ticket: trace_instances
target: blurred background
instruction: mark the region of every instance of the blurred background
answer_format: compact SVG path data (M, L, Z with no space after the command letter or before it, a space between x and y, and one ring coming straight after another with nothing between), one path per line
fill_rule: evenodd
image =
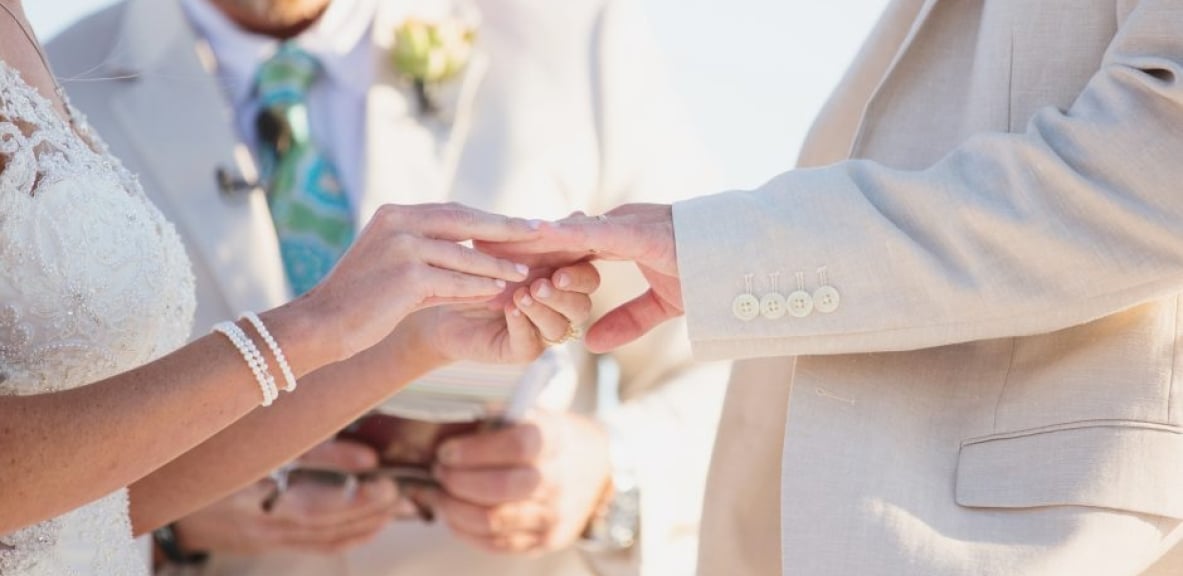
M674 85L692 114L692 121L718 162L723 188L752 188L791 167L812 119L858 49L861 41L882 11L886 0L642 0L645 5ZM47 40L80 16L110 4L112 0L34 0L23 3L42 40Z

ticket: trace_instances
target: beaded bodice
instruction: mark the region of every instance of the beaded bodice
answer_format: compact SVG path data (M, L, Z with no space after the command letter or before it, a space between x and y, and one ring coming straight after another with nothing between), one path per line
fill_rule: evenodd
M50 102L22 80L17 71L0 61L0 238L0 395L31 395L80 387L146 363L182 345L189 334L195 305L192 273L177 233L145 197L137 181L109 152L72 107L70 123L62 119ZM142 574L146 569L131 540L126 491L120 491L61 517L0 537L0 574Z

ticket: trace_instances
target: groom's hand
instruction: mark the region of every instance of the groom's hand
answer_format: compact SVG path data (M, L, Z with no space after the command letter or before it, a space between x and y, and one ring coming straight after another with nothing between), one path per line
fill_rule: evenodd
M544 227L539 239L527 242L498 244L479 243L480 250L502 256L511 256L530 262L576 261L589 258L634 261L649 283L650 289L643 294L611 311L593 325L586 335L586 346L594 352L606 352L633 341L663 322L683 314L682 293L678 271L671 205L631 204L622 206L602 216L590 217L579 214Z
M526 364L537 358L547 345L563 341L573 336L589 319L591 307L590 294L599 287L600 277L594 266L585 261L556 269L531 265L531 278L522 285L510 286L502 297L495 300L492 307L482 304L444 306L422 311L409 317L400 329L411 335L408 340L422 347L424 352L438 357L434 363L441 365L461 360L499 364Z

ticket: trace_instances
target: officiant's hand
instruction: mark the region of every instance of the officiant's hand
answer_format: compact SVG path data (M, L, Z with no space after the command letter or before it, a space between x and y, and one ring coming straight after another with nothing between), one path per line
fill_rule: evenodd
M306 553L338 553L369 541L394 518L411 517L416 513L414 507L400 496L393 482L383 479L361 482L352 493L337 485L323 485L295 482L280 495L268 513L261 504L275 488L270 480L261 481L179 521L175 529L181 545L185 550L241 555L252 555L288 550ZM351 442L329 441L311 450L299 460L304 465L350 472L363 472L374 468L378 461L378 454L368 446Z
M484 252L531 264L596 259L634 261L649 283L650 290L606 314L588 330L585 341L588 348L597 353L609 351L637 339L658 325L684 313L671 206L654 204L628 204L600 216L590 217L579 213L553 224L543 226L540 237L531 241L490 244L477 242L477 247Z
M554 270L540 266L531 266L531 279L519 286L511 287L492 309L483 304L444 306L423 311L409 318L404 329L416 331L410 340L421 344L440 357L436 364L444 364L460 360L504 364L524 364L536 359L547 345L563 341L587 321L591 310L590 294L599 287L600 277L593 264L582 262Z
M539 412L527 422L508 428L453 438L441 445L435 473L444 489L444 493L436 493L434 505L456 536L484 550L502 553L521 553L551 551L567 547L579 538L599 504L610 477L607 435L596 421L571 413Z

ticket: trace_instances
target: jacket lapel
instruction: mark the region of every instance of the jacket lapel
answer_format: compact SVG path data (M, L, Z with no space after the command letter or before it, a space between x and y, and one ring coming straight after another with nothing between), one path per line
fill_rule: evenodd
M926 24L935 7L941 0L898 0L903 3L920 4L909 30L903 41L899 46L891 62L872 93L867 103L865 112L873 109L873 105L880 95L883 89L891 80L894 73L909 52L919 34ZM849 155L854 157L859 149L861 141L862 131L867 119L864 115Z
M420 114L410 86L394 70L389 57L393 42L393 32L407 14L397 9L398 3L383 3L378 10L373 29L374 82L366 98L366 170L365 189L357 208L359 222L365 223L381 205L388 203L410 204L444 202L450 197L457 165L471 126L476 95L488 68L488 57L478 44L461 78L440 87L438 104L441 110L437 117L425 117Z
M909 32L896 55L895 59L890 67L886 76L890 76L891 72L907 52L926 23L934 8L938 4L940 0L923 0L914 22Z
M177 1L129 0L121 42L109 60L121 77L128 77L126 90L112 102L112 114L144 161L140 164L155 187L156 196L184 231L192 252L209 267L228 305L235 310L260 310L275 307L290 298L274 228L263 193L245 191L223 194L215 177L219 169L250 183L258 176L249 148L239 141L233 129L233 114L217 80L216 62L208 46L192 32Z

